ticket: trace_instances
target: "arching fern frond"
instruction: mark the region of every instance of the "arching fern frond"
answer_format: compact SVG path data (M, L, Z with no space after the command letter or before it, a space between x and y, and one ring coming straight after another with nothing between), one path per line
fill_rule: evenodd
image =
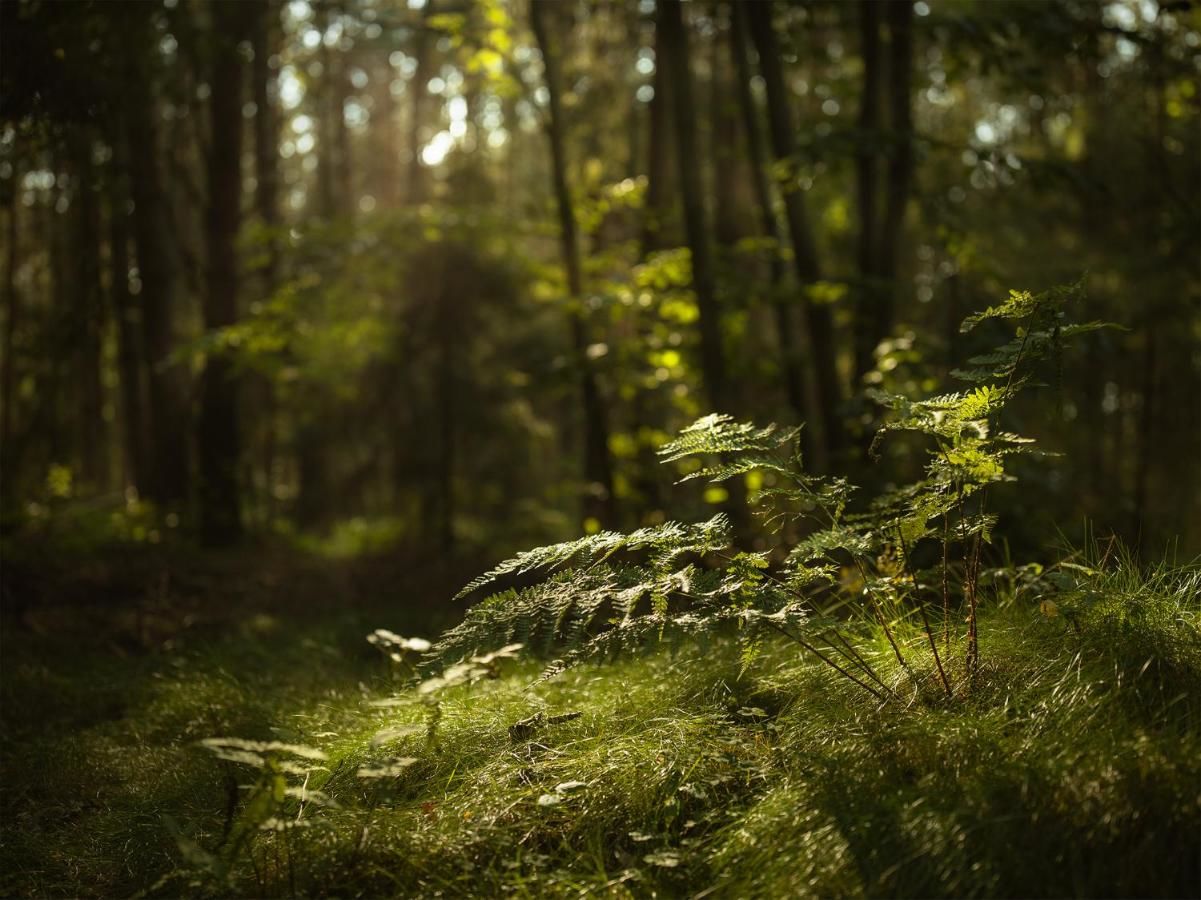
M522 552L472 580L454 596L457 600L504 577L524 575L536 571L579 567L606 560L621 551L648 551L655 565L662 567L689 553L704 554L729 544L731 532L728 517L720 513L705 522L689 525L673 522L638 529L627 534L608 531Z

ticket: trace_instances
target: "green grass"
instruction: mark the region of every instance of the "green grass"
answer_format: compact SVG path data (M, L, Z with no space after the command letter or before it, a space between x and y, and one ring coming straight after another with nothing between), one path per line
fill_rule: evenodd
M866 629L859 647L896 686L901 698L885 705L784 643L772 645L744 672L736 648L721 643L579 669L531 690L536 662L513 663L503 677L447 691L433 745L420 733L375 747L371 738L383 728L424 720L423 706L372 706L396 694L397 684L367 642L364 614L327 607L301 619L248 608L212 634L125 658L100 645L84 651L44 634L17 641L6 628L3 688L3 894L36 896L217 895L577 896L582 892L639 896L791 897L796 896L1194 896L1201 892L1198 847L1201 836L1201 572L1187 567L1142 576L1127 564L1095 582L1095 597L1068 617L1045 618L1029 600L991 607L981 627L983 672L973 690L947 702L891 667L888 646ZM306 805L301 828L256 833L222 882L199 868L193 845L219 854L231 785L253 783L255 771L216 759L197 742L214 735L288 741L319 747L328 757L307 783L337 801L337 809ZM508 726L539 711L583 715L514 742ZM362 780L356 770L397 754L418 758L398 778ZM404 622L371 621L400 631Z

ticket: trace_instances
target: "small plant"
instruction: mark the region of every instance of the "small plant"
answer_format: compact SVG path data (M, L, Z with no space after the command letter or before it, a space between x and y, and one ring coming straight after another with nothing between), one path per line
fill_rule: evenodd
M1036 362L1058 357L1065 340L1104 325L1069 323L1067 309L1084 296L1079 283L1036 294L1013 291L1004 302L964 321L964 333L989 322L1012 328L1013 336L954 374L972 387L922 400L876 391L873 396L890 414L873 443L873 455L886 435L907 430L930 439L924 478L853 505L855 487L845 478L806 472L796 430L740 423L725 415L707 415L658 451L665 464L696 458L700 468L683 478L719 482L759 472L765 486L751 497L773 546L757 553L738 550L724 514L698 524L668 523L627 533L605 532L524 552L470 582L459 598L505 579L536 581L489 595L434 645L432 655L453 664L497 646L520 643L537 652L561 654L543 672L548 678L586 659L606 657L665 637L701 636L736 627L749 659L767 633L783 634L841 676L883 702L896 696L902 678L932 684L949 699L957 689L948 658L957 643L964 651L963 686L969 688L981 665L978 623L983 546L991 541L997 517L988 510L988 490L995 483L1016 480L1007 467L1012 456L1033 453L1033 440L1000 429L998 418L1014 397L1032 384ZM877 622L898 667L890 677L851 640L865 616ZM914 550L930 540L941 546L941 564L935 573L918 571ZM914 634L934 665L925 681L915 669ZM837 615L839 593L850 590L857 602L854 615ZM927 606L929 596L941 597L941 623L936 633ZM957 635L953 623L956 601L966 608L966 635ZM804 538L788 547L783 536L799 531Z

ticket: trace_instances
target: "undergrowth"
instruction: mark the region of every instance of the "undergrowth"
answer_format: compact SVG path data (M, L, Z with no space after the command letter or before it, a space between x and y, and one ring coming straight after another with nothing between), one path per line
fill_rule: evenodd
M858 497L846 478L805 470L797 432L706 416L661 450L666 463L693 465L686 477L724 480L758 473L763 546L743 551L726 517L600 534L524 552L468 584L460 598L492 585L495 590L435 642L376 629L374 675L338 685L321 679L341 666L286 648L291 688L268 681L251 691L218 661L141 682L123 721L86 725L69 751L58 741L10 748L31 765L36 751L55 759L8 806L33 827L6 831L6 855L20 861L52 854L52 867L8 870L4 887L13 892L225 896L570 896L593 893L635 896L1187 896L1201 891L1197 843L1201 828L1201 565L1144 567L1113 542L1097 541L1051 565L984 567L997 519L988 497L1033 442L1000 429L1000 414L1068 337L1093 327L1066 320L1081 290L1074 286L1035 295L1021 292L964 324L1008 323L1016 334L960 372L974 387L924 400L880 395L889 413L883 432L914 431L930 451L923 477L872 497ZM38 820L66 779L82 797L93 779L112 779L98 807L67 810L61 823Z

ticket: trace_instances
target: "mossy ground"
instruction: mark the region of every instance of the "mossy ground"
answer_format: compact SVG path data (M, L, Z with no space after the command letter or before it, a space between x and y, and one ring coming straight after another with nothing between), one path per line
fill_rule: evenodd
M321 579L327 562L297 572L289 559L277 577L270 561L243 559L194 581L192 605L176 600L136 614L119 606L128 628L156 634L131 646L126 633L91 623L121 618L89 607L83 595L59 610L5 620L3 668L3 858L0 894L29 896L222 895L574 896L586 892L638 896L1196 896L1201 890L1201 651L1197 573L1186 569L1149 581L1126 570L1107 578L1104 597L1073 625L1022 603L991 607L981 628L984 667L973 689L948 702L890 665L888 647L865 629L860 648L896 684L900 698L884 705L786 644L771 645L746 669L735 647L721 643L579 669L530 690L537 663L512 663L502 677L447 692L433 744L422 733L375 745L380 729L425 719L422 705L375 706L398 692L396 676L363 637L377 625L412 634L416 604L358 604L338 598L384 589ZM203 870L204 853L220 851L231 795L243 805L256 772L214 758L197 743L214 735L285 741L318 747L328 756L306 785L336 800L337 808L286 800L282 809L309 826L256 834L222 880ZM539 711L583 714L513 741L508 726ZM398 754L418 758L395 779L361 779L357 770ZM391 595L435 590L410 581Z

